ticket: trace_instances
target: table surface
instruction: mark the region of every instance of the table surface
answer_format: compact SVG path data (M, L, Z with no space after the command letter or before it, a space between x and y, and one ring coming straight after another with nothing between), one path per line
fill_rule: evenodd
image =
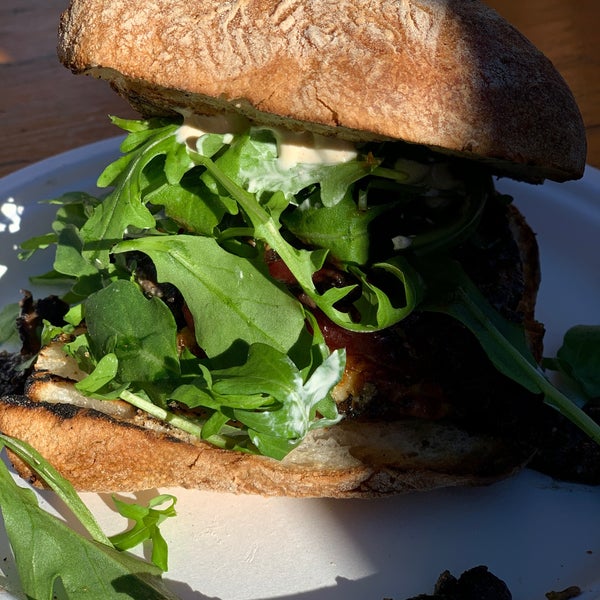
M0 177L53 154L118 134L106 115L115 114L123 117L134 116L133 111L105 83L86 77L74 76L59 64L56 54L56 31L59 15L67 4L67 0L2 0L0 8ZM588 140L588 163L600 168L600 36L597 29L600 24L600 1L592 0L487 0L489 4L509 20L546 53L571 87L580 107L586 127Z

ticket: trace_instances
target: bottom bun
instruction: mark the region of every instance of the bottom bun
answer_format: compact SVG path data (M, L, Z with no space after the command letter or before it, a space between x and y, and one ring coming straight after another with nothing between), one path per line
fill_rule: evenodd
M0 430L31 444L80 491L111 492L177 486L226 492L305 497L372 497L453 486L487 484L510 475L526 462L528 455L520 446L494 436L468 433L448 423L412 420L364 423L347 421L327 430L313 431L302 444L282 461L259 456L218 449L204 442L176 437L157 421L137 415L129 420L116 419L91 409L32 401L23 396L9 396L2 399L0 414ZM34 473L16 457L10 456L19 474L36 485L43 485Z

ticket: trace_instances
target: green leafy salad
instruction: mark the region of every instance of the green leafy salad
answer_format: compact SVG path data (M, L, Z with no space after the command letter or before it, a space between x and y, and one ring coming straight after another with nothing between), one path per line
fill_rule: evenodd
M550 382L529 351L522 328L498 315L448 252L476 231L485 203L507 201L493 191L490 177L473 168L460 181L454 178L444 160L415 149L409 161L402 143L368 143L340 161L281 164L282 147L276 130L245 125L234 133L205 133L184 137L180 120L129 121L114 118L114 122L129 133L121 144L122 156L107 167L98 179L98 187L110 189L103 199L76 192L51 201L59 206L50 232L23 245L23 258L50 246L56 248L53 270L40 279L68 281L66 327L46 326L42 344L64 332L71 337L65 349L89 375L75 385L85 395L108 399L120 398L158 418L219 447L283 458L314 428L334 426L341 418L330 393L346 367L344 349L329 352L315 315L320 312L337 326L356 332L373 332L393 326L416 309L447 313L469 327L497 368L533 392L545 394L546 400L600 442L600 428ZM320 285L317 275L323 267L333 267L344 276L342 284ZM271 272L265 256L271 253L293 283L292 289ZM175 290L182 308L174 310L164 284Z

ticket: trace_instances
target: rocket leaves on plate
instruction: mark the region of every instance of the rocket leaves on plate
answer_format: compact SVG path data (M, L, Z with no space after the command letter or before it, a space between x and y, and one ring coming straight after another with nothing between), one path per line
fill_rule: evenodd
M148 506L126 503L113 496L113 501L121 515L134 521L135 525L129 530L110 537L110 541L116 549L123 551L136 547L148 539L152 539L152 562L163 571L168 571L168 549L167 544L160 531L160 526L167 518L176 516L175 508L176 498L169 494L160 494L149 501ZM168 504L163 508L157 508L164 504Z
M562 345L558 351L555 359L545 358L543 363L546 368L562 372L578 384L588 398L600 398L600 325L577 325L569 329L565 334Z
M102 531L94 518L68 482L63 478L29 445L4 435L0 435L0 447L7 447L28 464L61 498L88 533L89 538L77 533L61 520L42 509L34 492L17 484L3 461L0 461L0 508L19 574L22 590L29 599L50 600L57 597L109 600L123 598L176 600L176 596L167 588L161 578L162 569L137 557L118 551ZM157 531L145 531L134 537L137 544L149 539L158 540ZM154 550L157 560L162 566L166 566L166 555L160 541ZM120 508L125 512L139 512L143 507L128 506ZM172 515L169 511L164 513L164 518ZM57 588L62 594L56 595Z

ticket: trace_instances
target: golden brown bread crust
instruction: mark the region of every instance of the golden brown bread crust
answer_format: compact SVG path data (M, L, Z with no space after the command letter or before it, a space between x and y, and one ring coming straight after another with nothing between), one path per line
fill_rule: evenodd
M583 172L587 150L582 119L569 88L547 58L496 13L478 0L384 0L375 3L356 0L139 0L72 0L61 21L58 57L73 71L103 78L145 115L172 113L173 108L192 112L239 111L259 122L306 128L357 139L391 138L416 143L488 162L496 172L531 181L577 179Z
M487 435L470 435L446 424L411 421L369 425L346 422L327 432L317 432L303 443L301 451L292 453L283 461L218 449L206 443L189 439L183 441L163 430L148 428L150 419L127 422L113 419L93 410L35 402L23 397L3 397L0 413L0 430L31 444L80 491L110 492L176 486L225 492L304 497L371 497L434 489L449 486L486 484L511 475L528 457L510 442ZM39 483L29 468L11 455L19 474L35 483Z

